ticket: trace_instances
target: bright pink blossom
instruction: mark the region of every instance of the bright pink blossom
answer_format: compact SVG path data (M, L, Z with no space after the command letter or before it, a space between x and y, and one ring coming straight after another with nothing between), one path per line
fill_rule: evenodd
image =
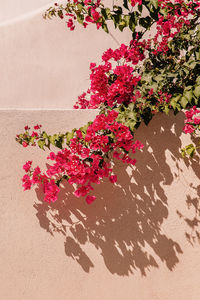
M109 178L110 182L112 183L116 183L117 181L117 175L111 175Z
M88 195L86 198L86 202L89 204L93 203L96 198L97 197Z
M22 143L23 147L27 147L28 145L28 143L24 141Z
M26 171L24 172L28 172L30 170L32 163L32 161L28 161L24 164L23 169Z
M187 133L191 133L195 131L195 129L192 125L188 124L186 124L183 129L184 132Z

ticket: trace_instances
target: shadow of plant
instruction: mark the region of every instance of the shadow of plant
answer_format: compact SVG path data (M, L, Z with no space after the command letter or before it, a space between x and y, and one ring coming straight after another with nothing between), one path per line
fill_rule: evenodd
M72 188L67 184L61 191L58 201L50 205L42 201L43 196L41 190L36 190L39 201L34 204L41 227L51 233L58 232L63 234L66 240L64 245L66 255L77 261L85 272L89 272L94 265L87 253L87 244L93 245L102 257L107 268L112 274L126 276L139 270L143 276L147 275L147 271L153 267L158 268L162 261L171 272L179 260L179 255L183 253L178 243L162 232L162 223L168 217L167 198L163 186L170 185L177 176L170 168L166 161L166 150L169 151L178 168L177 160L181 159L179 150L181 146L179 137L182 131L184 115L180 114L175 117L171 114L167 116L159 114L147 127L142 125L137 132L137 138L145 144L144 151L136 154L137 163L135 168L131 168L126 165L115 162L115 173L118 177L118 185L112 185L108 180L95 187L95 194L98 198L92 205L88 205L83 200L74 197Z
M186 204L188 211L184 214L178 210L177 209L177 214L180 218L180 219L184 220L186 225L187 225L187 229L185 232L185 236L188 242L189 242L193 247L196 242L200 243L200 185L196 186L192 183L187 185L189 190L189 194L186 195ZM184 160L187 167L191 167L197 177L200 178L200 167L199 169L200 161L200 153L198 149L197 154L192 158L188 158L187 156ZM193 141L195 145L199 142L199 138L197 139L193 138ZM192 195L194 195L194 198L192 198ZM184 180L187 182L187 179Z

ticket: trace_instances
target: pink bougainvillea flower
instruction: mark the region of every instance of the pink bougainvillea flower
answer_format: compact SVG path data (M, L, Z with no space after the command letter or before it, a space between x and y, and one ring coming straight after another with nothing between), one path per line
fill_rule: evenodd
M24 188L24 192L26 190L30 190L32 185L32 180L31 182L30 176L29 176L26 174L25 174L22 179L23 184L22 185Z
M41 128L42 126L43 125L38 125L38 124L34 126L34 129L37 130Z
M33 131L31 135L33 137L38 137L38 133L34 131Z
M109 178L110 182L112 183L116 183L117 181L117 175L111 175Z
M24 141L22 143L23 147L27 147L28 145L28 143Z
M200 123L200 117L194 117L194 121L195 125L199 125Z
M186 124L183 129L184 132L187 133L191 133L195 131L195 129L192 125L188 124Z
M86 198L86 202L89 204L93 203L95 201L96 197L95 196L91 196L89 194Z
M32 161L28 161L24 164L23 169L26 171L24 172L28 172L30 170L32 163Z

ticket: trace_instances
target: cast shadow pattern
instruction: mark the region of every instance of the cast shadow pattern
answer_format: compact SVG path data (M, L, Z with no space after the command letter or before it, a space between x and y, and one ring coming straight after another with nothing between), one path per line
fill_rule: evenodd
M187 226L187 230L185 232L185 236L188 242L193 246L197 243L199 243L200 245L200 185L196 186L192 183L191 182L188 186L189 193L186 196L186 205L188 210L189 211L183 214L180 210L177 210L177 215L184 221ZM198 153L192 159L187 157L184 159L187 166L187 167L191 167L198 179L199 177L200 179L200 167L199 169L200 163L200 153L198 149ZM199 143L199 139L193 138L193 143L197 145ZM185 180L187 184L187 177ZM191 196L194 195L194 197Z
M115 173L118 177L118 185L112 185L108 180L95 187L95 194L98 198L92 205L88 205L82 199L78 199L73 196L71 187L67 184L60 194L58 201L50 205L42 201L42 192L37 190L38 201L34 205L41 227L53 235L56 232L62 233L65 237L64 249L67 257L74 259L82 268L85 272L89 272L91 268L95 267L85 248L89 244L94 246L102 257L105 265L110 273L122 276L128 276L139 271L145 277L151 268L158 268L163 262L171 272L178 262L182 250L178 243L161 231L162 224L168 216L168 201L163 187L171 185L174 179L178 176L176 172L171 170L166 161L166 149L169 151L178 168L178 162L180 158L180 136L182 131L184 118L182 113L175 118L171 113L170 116L159 115L146 127L142 125L137 132L137 138L143 142L145 146L143 151L135 155L137 161L136 168L131 168L119 162L115 162Z

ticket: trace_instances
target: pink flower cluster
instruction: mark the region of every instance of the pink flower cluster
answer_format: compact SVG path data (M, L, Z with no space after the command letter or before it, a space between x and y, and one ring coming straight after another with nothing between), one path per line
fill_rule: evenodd
M114 109L122 104L126 105L134 103L138 100L138 107L141 111L149 105L147 100L151 101L152 97L157 100L151 113L159 111L160 104L164 104L169 103L171 96L170 94L147 89L148 94L144 96L138 87L141 81L141 73L137 65L144 60L147 51L157 54L159 52L167 53L168 47L168 42L180 31L184 24L190 26L190 18L200 6L199 0L194 0L185 4L183 0L176 0L172 2L167 0L162 1L158 0L161 11L165 9L165 16L159 15L159 19L156 23L157 29L157 33L153 40L139 40L139 36L127 46L123 44L116 50L108 49L102 56L102 64L98 65L91 63L90 68L91 71L90 78L91 83L88 91L79 96L78 100L74 107L83 109L92 108L106 108L107 113L98 115L92 123L88 126L86 132L82 129L74 130L74 136L67 143L65 148L56 153L52 152L47 157L52 163L45 172L42 172L39 167L33 168L32 161L28 161L24 164L23 168L26 173L22 179L22 183L24 190L29 190L34 185L42 185L45 194L44 201L49 202L53 202L57 200L60 189L59 184L65 179L75 188L74 195L77 197L85 197L87 204L92 203L96 198L92 193L93 189L93 184L99 184L104 178L108 178L112 184L117 181L117 176L113 172L113 168L110 159L116 159L135 166L136 160L131 157L138 150L142 149L143 145L138 141L133 141L133 134L128 127L117 121L118 114ZM80 20L85 28L89 23L95 23L98 28L102 26L100 0L71 0L67 1L78 7L84 7L85 13L79 13ZM31 133L29 126L25 126L25 133L17 136L16 140L25 147L29 145L35 146L37 141L41 149L45 143L46 148L52 143L50 137L40 131L41 125L36 125ZM186 113L187 120L185 121L184 132L191 133L200 128L200 109L194 107ZM79 12L75 10L65 13L68 18L67 25L72 31L75 27L74 22L78 16ZM142 5L142 0L130 0L132 7L137 4ZM60 18L64 18L62 10L56 2L54 7L58 6L58 14Z
M77 102L74 106L75 109L82 108L80 109L91 108L98 108L102 104L106 104L107 106L114 107L122 103L126 103L127 104L136 100L133 94L134 90L141 78L138 74L134 74L134 68L130 65L136 65L140 61L144 60L144 53L145 49L147 49L149 45L145 42L132 41L129 47L123 44L116 50L109 49L102 55L103 64L97 66L93 62L90 66L91 72L90 78L91 82L90 89L79 97ZM112 66L117 63L119 64L116 66ZM122 60L123 64L119 65Z
M33 146L37 146L36 145L35 141L38 140L41 134L40 128L43 126L38 124L33 127L34 129L35 130L39 130L39 132L36 131L29 132L30 128L27 124L24 128L25 129L25 133L20 135L16 135L16 140L24 147L28 147L29 145Z
M82 13L83 19L84 19L82 23L85 29L89 23L96 23L97 29L99 29L102 25L103 24L99 21L101 17L100 12L98 12L98 8L101 2L101 0L83 0L85 1L79 0L75 0L71 1L71 3L77 5L77 9L78 7L78 5L84 5L84 8L87 13L85 17ZM72 12L68 12L64 15L68 18L66 22L67 24L67 26L72 32L75 28L75 23L74 23L77 19L77 17L73 10L70 11ZM60 13L59 16L62 19L64 19L64 17L63 13ZM60 7L59 6L58 3L54 3L55 7ZM67 0L69 4L71 0ZM58 8L59 12L61 10Z
M86 134L79 130L76 131L75 137L71 139L69 147L63 149L56 154L53 152L49 153L48 159L54 162L45 173L41 173L40 168L36 167L35 169L31 168L32 162L28 161L23 167L26 173L22 179L24 190L28 190L35 184L42 184L43 186L45 196L44 200L48 202L52 202L56 201L60 189L56 183L64 178L66 178L71 185L75 186L75 190L74 195L77 197L86 197L86 202L91 203L95 200L95 196L89 194L93 189L92 184L99 184L104 177L109 178L110 182L114 183L117 181L117 177L114 173L108 158L109 155L125 163L128 163L134 165L137 161L131 158L128 153L135 153L136 149L142 149L143 145L138 141L133 142L133 136L128 127L116 121L118 115L117 111L112 110L107 115L101 114L97 116L92 124L88 128Z
M200 129L200 109L197 109L196 106L193 106L190 110L185 112L186 117L187 119L185 121L186 125L184 126L183 131L186 133L190 133L190 134L194 132L198 129Z
M190 26L190 17L196 13L196 10L200 10L200 4L199 0L191 1L187 3L183 0L177 0L173 1L165 0L159 0L159 7L167 12L167 15L163 16L159 13L159 19L156 23L157 32L154 38L154 44L156 45L156 49L154 51L154 55L158 52L166 53L168 49L168 44L169 40L173 38L177 34L178 34L184 25ZM195 4L195 9L193 8Z

